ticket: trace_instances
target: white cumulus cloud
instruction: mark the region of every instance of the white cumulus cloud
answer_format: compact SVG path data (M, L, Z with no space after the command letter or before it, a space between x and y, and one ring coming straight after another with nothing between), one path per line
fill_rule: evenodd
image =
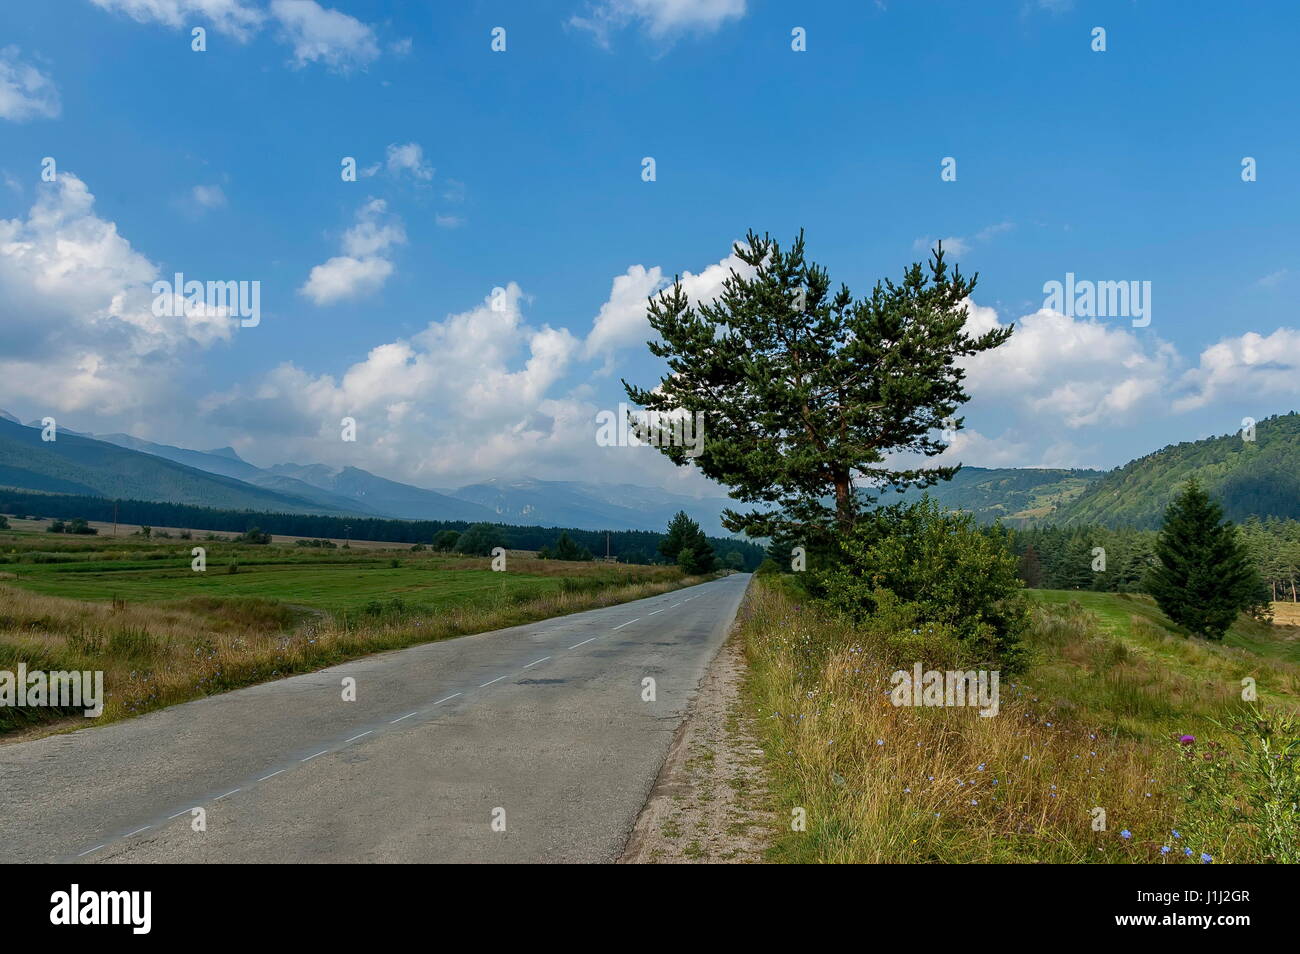
M342 243L344 253L314 267L299 292L319 306L356 298L380 289L395 268L385 254L391 247L406 243L406 235L400 220L388 214L386 201L370 198L358 210L356 223L345 232Z
M1224 339L1201 352L1198 368L1189 369L1179 382L1180 397L1173 403L1176 411L1194 410L1218 401L1242 402L1271 397L1300 398L1300 330L1280 328L1265 337L1253 331L1234 338Z
M617 350L632 346L643 346L654 334L646 315L648 298L671 284L660 266L648 267L633 264L625 273L614 278L609 297L599 310L585 342L585 353L588 358L604 355L608 360ZM733 271L745 278L752 277L755 269L742 261L733 253L726 258L707 267L697 274L685 270L680 277L683 289L693 305L711 302L722 292L724 282Z
M139 408L160 396L187 350L230 339L237 319L202 309L175 317L154 315L152 285L160 270L119 233L116 224L96 216L93 196L79 177L63 170L55 183L42 183L26 219L0 220L0 396L10 402L24 399L62 410Z
M373 27L344 12L323 6L315 0L272 0L267 8L242 0L90 0L94 5L107 11L123 14L142 24L155 23L175 29L189 29L197 25L207 26L245 43L272 22L277 28L278 38L293 48L292 66L300 67L317 62L336 72L344 72L364 67L381 55L381 45ZM409 50L409 40L399 40L388 46L400 54Z
M172 28L189 28L196 25L210 25L220 32L242 41L249 39L261 26L266 15L256 7L238 0L90 0L93 4L107 11L125 14L140 23L159 23ZM203 23L193 23L197 19Z
M380 56L380 47L373 29L355 18L339 11L324 8L314 0L272 0L270 8L294 50L294 65L300 67L309 63L320 62L335 70L342 71L365 66Z
M434 169L425 159L422 147L417 143L391 144L387 147L386 166L389 173L399 175L403 172L408 172L417 179L427 181L433 179Z
M51 78L33 65L21 60L19 47L9 45L0 50L0 118L15 121L22 121L35 118L56 118L60 115L61 103L58 90Z
M529 326L522 313L523 293L514 282L470 310L429 323L419 334L378 345L337 378L284 363L253 386L212 398L207 405L208 419L229 427L274 420L274 432L255 438L277 448L276 454L300 453L314 460L336 449L340 462L348 448L337 442L338 422L345 415L358 421L358 442L366 444L367 467L433 486L498 474L534 473L549 462L560 473L594 450L593 407L560 392L559 385L581 345L568 330Z

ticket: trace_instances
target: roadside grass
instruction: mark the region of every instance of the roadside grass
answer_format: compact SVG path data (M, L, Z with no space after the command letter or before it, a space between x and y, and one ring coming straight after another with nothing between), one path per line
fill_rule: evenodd
M492 572L489 559L396 551L344 556L269 546L226 544L221 556L239 561L239 572L230 574L210 559L206 574L189 570L189 541L166 549L155 563L140 558L157 547L133 546L126 560L86 560L76 563L15 562L14 557L46 551L7 546L0 540L0 555L10 558L0 582L0 669L14 670L21 661L32 671L103 670L106 699L104 714L97 719L45 707L0 707L0 734L36 728L77 728L127 717L194 698L332 665L366 654L515 625L647 597L704 581L674 568L548 561L512 556L506 572ZM117 548L77 548L82 556L118 552Z
M1257 839L1242 837L1240 806L1250 794L1238 777L1215 804L1187 799L1189 748L1177 745L1180 734L1196 736L1196 758L1211 745L1231 745L1231 725L1244 721L1238 673L1249 669L1283 710L1293 712L1298 700L1293 666L1278 657L1246 659L1242 647L1186 646L1138 601L1119 600L1114 594L1086 594L1101 615L1057 595L1036 593L1028 644L1035 660L1023 678L1001 685L1000 714L983 719L974 708L895 707L890 700L890 673L922 661L924 669L951 669L950 661L927 657L925 641L878 626L851 627L806 598L791 577L755 577L740 620L750 666L746 692L758 710L778 825L769 857L780 862L813 863L1143 863L1267 861ZM1233 817L1233 825L1211 823L1215 812ZM806 831L795 830L798 808L805 812Z

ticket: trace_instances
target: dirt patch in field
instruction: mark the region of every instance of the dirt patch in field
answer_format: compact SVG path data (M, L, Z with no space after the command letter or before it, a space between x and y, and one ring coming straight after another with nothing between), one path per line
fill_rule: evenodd
M769 821L762 808L765 785L762 750L758 746L752 717L745 709L740 691L746 668L742 643L734 634L718 653L701 684L698 694L678 733L650 796L639 817L620 863L741 863L762 861Z

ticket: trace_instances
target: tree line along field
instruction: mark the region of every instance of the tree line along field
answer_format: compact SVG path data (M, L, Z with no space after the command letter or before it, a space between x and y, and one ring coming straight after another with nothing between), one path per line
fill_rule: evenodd
M676 567L540 560L528 554L507 553L505 571L493 571L490 559L394 546L302 547L283 543L255 544L220 540L56 535L18 527L0 533L0 670L25 663L30 671L103 670L107 701L101 722L268 679L319 668L367 653L518 624L652 595L697 581ZM84 718L46 708L0 708L0 733L56 722L72 728L88 724ZM191 569L193 547L206 549L206 571Z
M1145 576L1154 565L1158 530L1121 527L1055 525L1004 531L1008 547L1019 558L1020 576L1030 588L1133 592L1141 591ZM1260 596L1275 603L1296 602L1300 577L1300 521L1271 518L1262 520L1252 517L1237 525L1237 531L1266 589ZM1098 564L1095 548L1105 550L1104 564Z
M0 486L0 521L7 519L15 526L25 526L24 514L40 514L46 519L84 519L101 534L138 528L142 523L161 528L192 528L195 538L211 533L240 534L256 525L278 540L317 539L367 541L358 545L429 544L444 532L466 533L476 526L488 527L506 548L535 551L554 545L562 533L595 555L609 553L627 563L659 563L656 547L663 535L661 531L637 530L596 531L571 528L497 524L477 525L458 520L442 521L220 509L183 504L42 492ZM726 562L732 552L738 553L742 569L755 570L763 558L763 547L744 539L709 537L719 560Z

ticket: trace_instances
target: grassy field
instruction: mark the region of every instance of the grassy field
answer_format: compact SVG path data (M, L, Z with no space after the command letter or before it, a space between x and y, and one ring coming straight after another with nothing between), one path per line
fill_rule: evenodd
M399 598L418 611L432 611L451 603L490 599L501 593L541 596L558 591L563 577L538 571L536 560L508 562L508 572L489 573L487 559L475 560L452 556L357 551L354 555L276 553L280 547L243 548L243 553L229 543L216 552L209 550L207 572L199 573L191 570L189 550L160 552L154 560L103 560L0 567L14 577L5 581L36 592L78 600L107 601L121 598L133 603L206 597L275 599L333 613L361 611L370 601ZM229 573L230 562L237 562L237 573Z
M927 669L958 668L929 655L923 634L900 634L869 626L854 628L825 614L787 577L759 577L741 614L750 668L746 693L759 719L772 782L773 812L784 821L775 835L771 858L784 862L1208 863L1292 860L1297 842L1294 762L1278 757L1297 729L1284 721L1300 708L1300 668L1295 661L1295 629L1242 622L1222 646L1179 636L1145 597L1032 591L1034 623L1028 639L1034 662L1022 677L1002 682L999 715L982 719L973 708L895 707L889 699L890 673L921 660ZM1242 700L1243 677L1256 678L1265 717L1258 719ZM795 808L806 812L806 831L790 827Z
M103 670L107 702L99 723L205 695L334 664L364 654L513 625L652 595L692 583L677 568L549 561L518 554L507 555L505 571L492 571L490 559L410 550L410 546L323 548L237 543L226 540L77 537L17 529L0 532L0 670L26 663L29 671ZM52 708L0 708L0 733L84 726L91 721ZM206 572L191 569L191 547L207 548Z

